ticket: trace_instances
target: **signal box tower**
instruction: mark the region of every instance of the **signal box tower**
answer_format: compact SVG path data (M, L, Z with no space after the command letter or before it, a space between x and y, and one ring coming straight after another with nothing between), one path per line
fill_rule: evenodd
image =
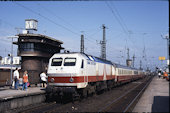
M25 29L22 34L18 34L18 38L19 37L17 42L14 42L14 44L18 45L18 56L21 56L21 70L23 71L27 70L29 75L29 79L30 83L34 83L34 84L39 82L39 75L42 71L46 71L47 69L49 60L52 55L56 53L59 53L61 49L65 49L60 45L64 43L63 42L47 36L39 34L34 34L33 32L37 31L37 22L39 21L32 19L26 19L25 22Z

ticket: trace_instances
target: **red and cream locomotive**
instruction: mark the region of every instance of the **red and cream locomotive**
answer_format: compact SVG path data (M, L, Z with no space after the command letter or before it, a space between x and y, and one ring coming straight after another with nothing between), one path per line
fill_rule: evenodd
M48 78L48 85L46 89L47 93L54 93L58 95L68 94L78 94L84 96L107 89L109 89L118 84L125 82L127 82L141 78L146 74L142 71L137 69L119 65L111 62L107 60L104 60L100 58L85 54L81 53L57 53L52 56L49 61L48 72L47 70Z

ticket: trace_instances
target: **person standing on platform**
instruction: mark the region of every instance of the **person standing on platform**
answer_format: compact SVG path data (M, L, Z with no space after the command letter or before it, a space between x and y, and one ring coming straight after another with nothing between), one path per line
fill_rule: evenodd
M13 74L15 83L14 87L17 91L18 90L19 80L19 70L18 72L19 69L17 67Z
M47 74L46 76L45 72L42 72L40 75L41 81L42 85L41 83L42 87L46 87L47 81Z
M158 75L159 79L161 76L161 72L159 70Z
M167 72L165 71L164 70L163 77L163 78L167 78L168 76Z
M23 89L27 90L28 77L27 71L25 71L23 77L23 86L22 90L25 90Z

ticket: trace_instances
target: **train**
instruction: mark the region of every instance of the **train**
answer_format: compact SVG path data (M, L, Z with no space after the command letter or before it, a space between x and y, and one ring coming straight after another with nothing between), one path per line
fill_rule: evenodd
M91 94L97 93L105 90L108 89L108 90L117 85L124 83L130 82L144 77L147 74L144 71L130 67L120 65L107 60L101 59L101 58L90 55L88 55L84 53L58 53L56 54L55 54L50 58L47 72L48 78L48 84L46 88L46 90L47 94L51 94L61 96L66 94L67 95L69 94L74 96L78 95L82 97L86 97Z

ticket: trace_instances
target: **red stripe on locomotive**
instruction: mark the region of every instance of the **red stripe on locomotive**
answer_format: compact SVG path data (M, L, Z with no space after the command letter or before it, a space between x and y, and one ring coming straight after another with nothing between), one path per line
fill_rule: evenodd
M48 77L48 81L49 83L52 77L54 79L54 83L78 83L87 82L87 80L85 78L89 77L88 78L88 82L91 82L103 81L103 76L78 76L74 77L76 76L72 77L56 77L52 76L54 77L50 76ZM108 75L106 76L107 80L115 79L115 75ZM70 78L73 78L75 80L72 82L70 82Z

